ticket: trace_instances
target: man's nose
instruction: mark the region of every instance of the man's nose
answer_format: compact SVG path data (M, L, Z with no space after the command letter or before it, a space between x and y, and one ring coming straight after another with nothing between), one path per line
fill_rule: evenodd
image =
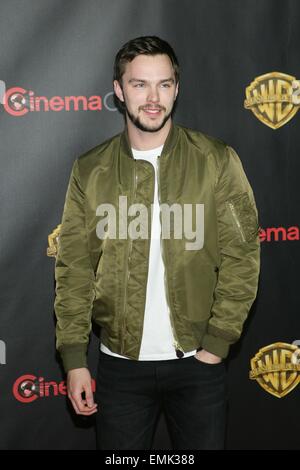
M153 102L159 102L159 95L158 91L156 87L152 87L149 89L148 100L148 101Z

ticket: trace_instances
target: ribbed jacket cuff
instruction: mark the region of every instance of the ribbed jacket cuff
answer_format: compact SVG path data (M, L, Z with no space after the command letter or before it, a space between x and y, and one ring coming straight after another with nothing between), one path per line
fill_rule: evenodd
M222 358L226 358L229 352L230 343L222 338L221 337L217 337L210 334L206 334L203 338L202 343L202 348L213 354Z
M87 367L87 344L67 344L69 345L64 345L59 348L59 352L62 359L64 369L66 373L70 370L74 369L79 368Z

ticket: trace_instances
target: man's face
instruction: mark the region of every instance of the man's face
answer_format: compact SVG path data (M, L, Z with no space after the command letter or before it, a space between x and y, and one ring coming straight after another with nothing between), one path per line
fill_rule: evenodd
M175 77L171 61L167 55L163 54L153 56L141 55L136 57L130 62L126 64L125 72L122 77L122 87L118 81L114 81L114 86L115 92L119 99L125 104L127 117L133 125L145 132L155 132L160 130L170 118L171 114L178 91L178 85L175 84Z

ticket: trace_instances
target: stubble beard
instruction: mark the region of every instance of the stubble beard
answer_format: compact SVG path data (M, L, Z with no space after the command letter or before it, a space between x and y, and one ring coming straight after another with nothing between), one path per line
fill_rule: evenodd
M169 119L172 113L174 106L173 104L173 106L169 113L166 114L161 123L154 127L147 126L147 125L142 123L139 116L137 116L130 112L127 107L125 102L124 101L125 111L126 109L126 114L132 123L139 129L145 132L148 132L153 133L158 131L161 130ZM163 110L165 110L165 108L163 107L159 107Z

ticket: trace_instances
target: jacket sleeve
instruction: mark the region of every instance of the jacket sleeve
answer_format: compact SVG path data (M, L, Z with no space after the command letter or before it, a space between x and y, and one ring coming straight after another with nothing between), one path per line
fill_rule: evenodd
M224 358L228 355L230 345L239 339L245 319L256 296L258 283L260 263L260 253L259 230L257 210L253 193L238 156L231 147L226 147L223 163L220 167L215 189L215 197L218 225L218 236L221 262L218 271L218 278L214 294L214 299L207 331L201 346L208 351Z
M91 265L88 247L85 220L85 195L81 187L77 159L73 167L67 191L63 213L61 229L58 242L58 251L55 268L56 290L56 297L54 306L57 319L56 334L57 341L56 346L62 358L64 367L66 371L73 369L87 366L86 356L91 326L91 314L94 296L94 272Z

